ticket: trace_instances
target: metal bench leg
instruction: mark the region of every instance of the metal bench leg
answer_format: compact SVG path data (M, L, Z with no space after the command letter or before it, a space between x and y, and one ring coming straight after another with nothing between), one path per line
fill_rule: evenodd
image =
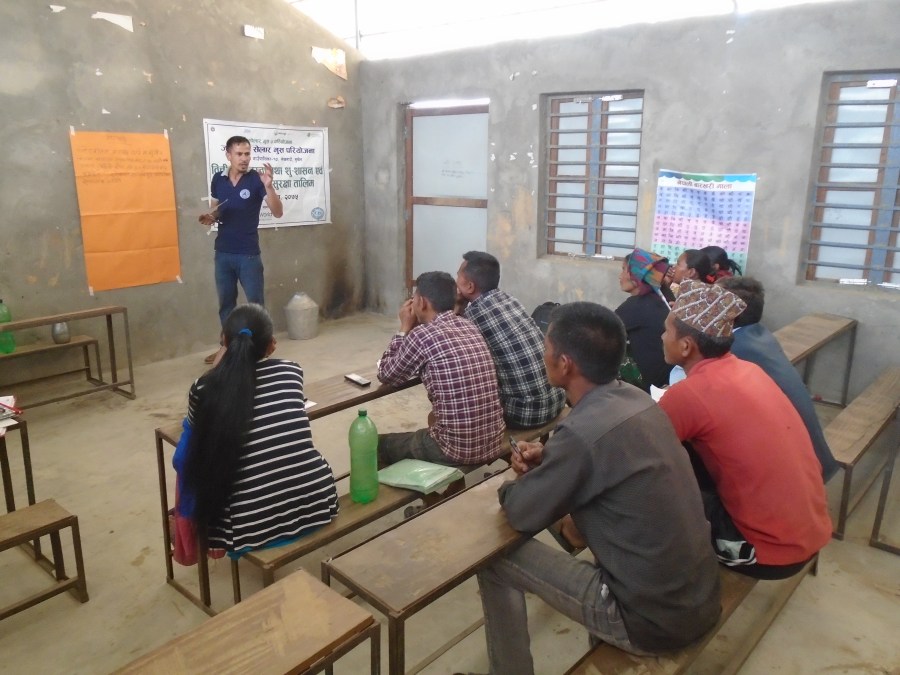
M381 659L381 625L376 621L370 642L371 666L371 671L372 675L380 675Z
M852 483L853 465L843 465L844 477L841 495L841 499L838 516L838 524L833 533L833 537L838 540L844 540L846 522L848 517L850 493Z
M79 524L76 516L71 526L77 577L78 582L76 586L73 590L78 598L82 603L87 602L89 598L86 583Z
M239 567L239 559L231 559L231 570L233 591L234 603L237 604L241 601L240 574Z
M880 541L880 530L886 506L887 498L889 493L892 480L892 475L900 449L900 444L894 451L893 456L888 462L885 467L881 490L875 518L869 544L874 547L900 556L900 547L896 546Z
M208 546L205 541L201 541L198 535L198 579L201 597L201 602L207 607L211 608L211 597L208 558Z
M403 619L393 616L389 616L388 621L389 655L389 671L390 675L404 675L405 671L405 654L404 623Z
M165 554L166 570L166 577L169 582L174 581L174 572L172 556L172 545L171 534L169 528L168 503L163 442L162 436L157 433L155 440L156 444L157 464L163 536L163 542Z
M56 580L61 581L67 579L65 571L65 564L62 552L59 530L50 533L51 544Z
M844 377L841 398L841 405L846 408L848 393L851 367L854 353L856 333L856 324L850 331L848 348L847 353L847 359L845 364Z

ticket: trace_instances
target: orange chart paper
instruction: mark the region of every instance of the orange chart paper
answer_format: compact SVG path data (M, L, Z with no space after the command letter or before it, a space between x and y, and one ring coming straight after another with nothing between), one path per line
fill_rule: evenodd
M176 280L180 273L180 265L173 176L168 138L161 134L77 132L70 136L77 192L81 218L87 279L93 292Z

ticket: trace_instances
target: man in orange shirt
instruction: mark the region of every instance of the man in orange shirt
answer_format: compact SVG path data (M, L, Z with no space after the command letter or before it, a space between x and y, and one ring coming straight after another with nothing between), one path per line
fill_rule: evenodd
M731 354L733 322L746 305L736 295L718 286L690 281L685 282L667 320L662 338L666 362L684 367L688 378L670 387L659 403L672 422L678 437L689 446L712 530L713 544L720 561L740 572L761 579L781 579L795 574L830 540L832 528L819 466L805 425L788 398L762 369Z

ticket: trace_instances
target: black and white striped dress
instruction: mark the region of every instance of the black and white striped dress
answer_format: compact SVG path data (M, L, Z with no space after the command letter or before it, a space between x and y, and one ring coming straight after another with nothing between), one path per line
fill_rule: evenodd
M257 363L253 421L245 441L233 487L225 511L209 528L209 546L235 552L257 548L281 539L296 537L311 529L328 523L338 514L338 500L331 467L313 446L310 425L304 405L302 368L296 363L279 359L263 359ZM192 425L203 391L202 376L190 389L188 417Z

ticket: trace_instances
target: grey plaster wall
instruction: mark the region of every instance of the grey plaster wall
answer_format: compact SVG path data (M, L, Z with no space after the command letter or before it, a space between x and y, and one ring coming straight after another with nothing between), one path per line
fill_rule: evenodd
M206 118L305 126L329 127L333 224L261 231L262 253L266 270L267 302L279 329L286 327L282 308L295 290L307 291L327 317L343 314L362 307L364 267L359 251L363 237L362 142L357 53L282 1L194 0L182 2L147 0L58 0L67 9L54 14L45 1L7 0L0 4L0 32L5 51L0 58L0 142L5 151L4 177L0 183L2 247L0 255L0 294L19 318L118 303L129 308L136 359L140 362L160 359L213 344L218 338L217 304L213 276L213 238L196 222L208 191L202 120ZM69 125L80 131L168 132L173 162L183 284L170 283L88 294L69 138ZM346 48L350 80L345 82L311 59L310 46ZM134 33L91 16L96 10L133 16ZM244 23L264 27L264 41L242 36ZM328 109L327 98L338 95L348 102L345 110Z
M512 43L406 60L363 63L367 277L367 301L372 308L391 313L402 300L405 233L402 217L403 159L400 131L402 105L411 100L490 97L489 152L497 158L489 164L488 247L503 264L502 285L531 308L545 300L594 300L614 307L624 300L617 283L620 263L542 255L538 226L541 94L629 89L645 90L645 112L640 174L638 245L649 246L655 205L655 178L660 168L708 172L755 172L759 174L747 271L767 284L766 324L775 329L806 313L820 310L855 317L861 322L850 393L863 388L885 364L899 363L900 293L799 281L798 272L823 72L900 68L900 3L895 0L856 0L754 13L621 28L566 37ZM837 349L819 359L820 370L834 372Z

